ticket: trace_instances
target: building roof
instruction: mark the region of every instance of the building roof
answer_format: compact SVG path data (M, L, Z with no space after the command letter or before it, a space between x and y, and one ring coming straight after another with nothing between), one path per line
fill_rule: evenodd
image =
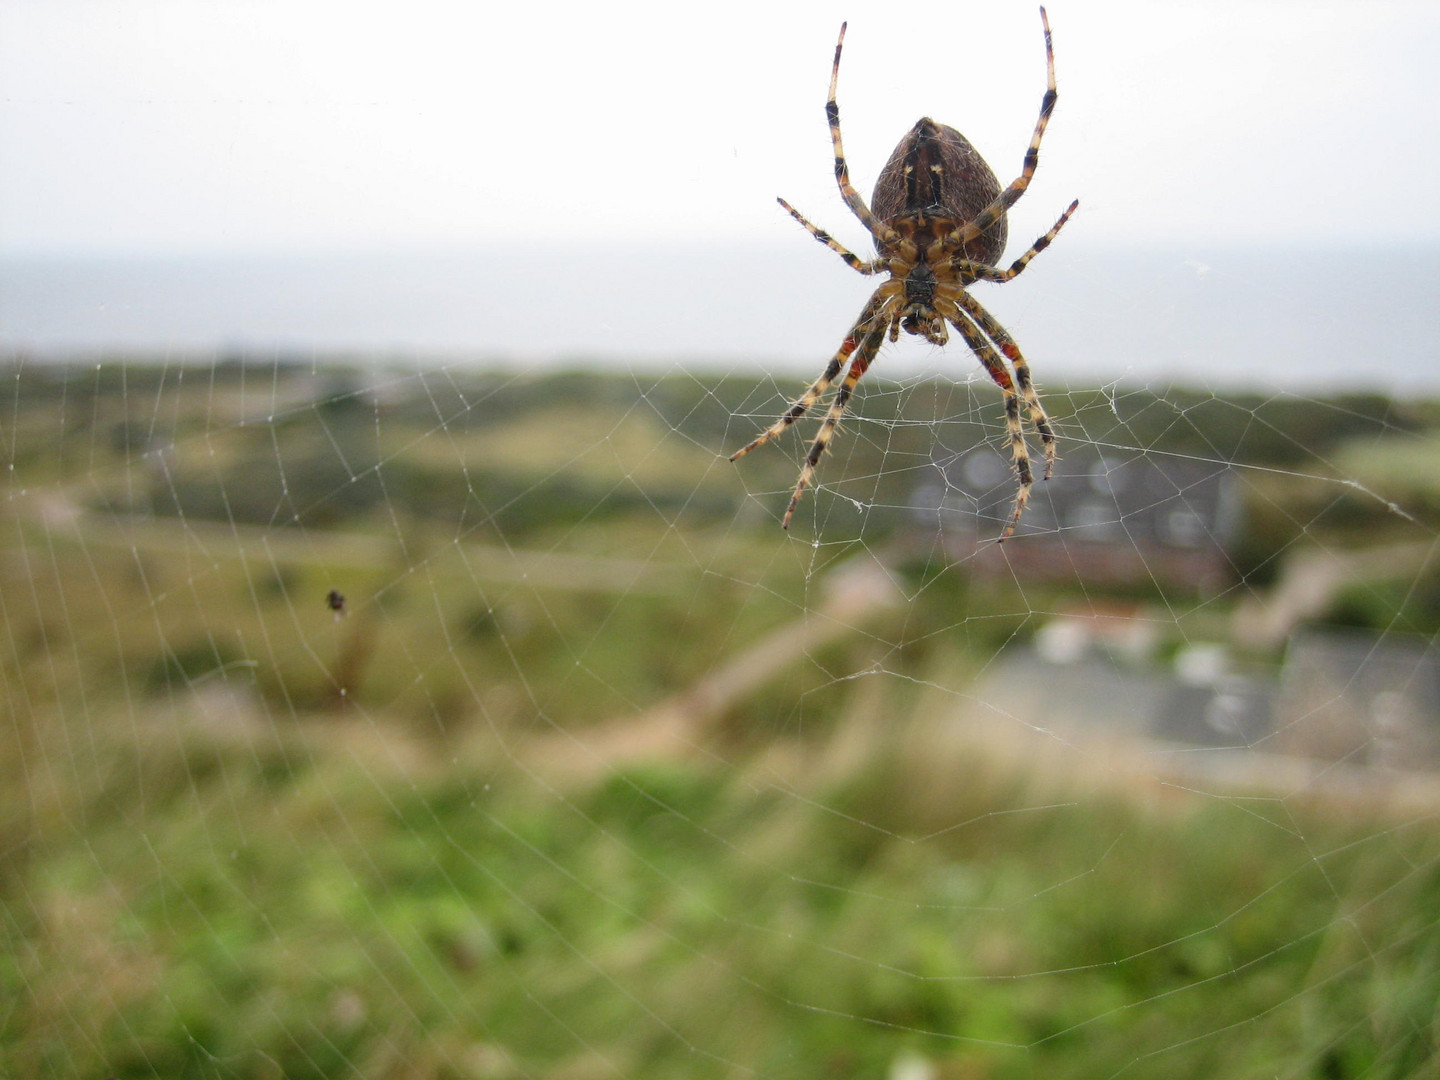
M1237 536L1240 520L1238 495L1231 466L1225 462L1124 450L1106 451L1074 450L1057 461L1049 482L1036 481L1016 535L1063 534L1066 541L1121 542L1129 545L1190 550L1227 548ZM919 519L935 521L941 528L998 533L1010 514L1016 489L1013 471L1007 459L989 445L974 447L943 462L914 490L910 506Z

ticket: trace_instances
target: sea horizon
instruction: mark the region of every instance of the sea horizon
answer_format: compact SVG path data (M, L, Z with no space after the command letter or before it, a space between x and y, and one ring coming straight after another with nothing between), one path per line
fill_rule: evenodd
M0 360L49 362L119 357L182 361L313 358L516 367L665 370L676 367L803 376L822 367L849 328L875 281L851 273L834 255L799 238L789 245L537 245L232 255L124 255L0 256ZM1012 331L1041 383L1171 382L1309 393L1372 390L1404 396L1440 396L1440 245L1378 246L1367 252L1284 246L1250 250L1184 246L1095 249L1076 244L1049 250L1012 283L975 285L971 291ZM984 378L957 337L943 350L912 339L885 348L874 373L904 378L926 373Z

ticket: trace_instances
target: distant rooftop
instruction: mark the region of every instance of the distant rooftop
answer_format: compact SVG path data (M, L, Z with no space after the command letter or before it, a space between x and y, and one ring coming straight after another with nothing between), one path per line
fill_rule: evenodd
M1135 451L1098 452L1076 448L1059 459L1049 482L1037 480L1014 538L1005 545L1005 556L1012 565L1033 563L1037 572L1056 565L1056 545L1064 548L1066 570L1111 580L1148 577L1203 583L1228 573L1227 552L1240 534L1241 514L1235 479L1229 463ZM1007 459L987 444L970 449L942 463L912 492L911 509L918 524L938 528L953 556L995 559L986 542L1000 535L1013 505L1017 482Z

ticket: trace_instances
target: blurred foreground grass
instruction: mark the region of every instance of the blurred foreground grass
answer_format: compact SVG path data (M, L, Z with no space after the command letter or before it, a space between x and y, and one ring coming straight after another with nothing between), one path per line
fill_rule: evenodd
M6 784L0 1035L6 1076L228 1077L881 1076L906 1053L933 1063L938 1076L1418 1077L1434 1066L1440 971L1440 845L1432 809L1204 795L1112 769L1076 776L1072 760L955 727L951 698L876 680L856 682L840 703L843 720L821 733L732 748L725 763L696 758L617 766L584 781L548 772L541 741L479 730L444 748L368 720L278 727L232 699L90 725L84 747L27 746L29 785Z
M696 688L761 642L760 665L826 611L843 564L888 548L905 502L901 482L935 440L957 448L995 434L961 387L921 387L871 400L843 471L873 513L857 542L816 546L782 537L720 456L776 407L760 383L404 376L378 386L339 372L129 369L16 375L0 577L6 747L0 768L0 1075L18 1077L882 1077L1415 1077L1440 1069L1440 798L1426 782L1392 790L1180 779L1152 756L1009 722L968 697L972 675L1074 597L1061 588L968 579L910 553L892 567L906 602L870 608L737 697L702 700ZM1251 563L1262 568L1299 538L1384 537L1427 521L1434 487L1408 482L1408 520L1384 507L1385 464L1427 441L1435 417L1374 399L1301 403L1116 392L1069 396L1057 413L1090 439L1254 462ZM1178 639L1222 626L1226 600L1192 604L1161 594ZM783 506L794 463L780 452L748 473L750 490ZM1367 494L1324 473L1330 449L1373 489ZM331 587L347 595L349 616L336 620L322 602ZM1426 593L1414 579L1377 625ZM709 708L704 724L664 726Z

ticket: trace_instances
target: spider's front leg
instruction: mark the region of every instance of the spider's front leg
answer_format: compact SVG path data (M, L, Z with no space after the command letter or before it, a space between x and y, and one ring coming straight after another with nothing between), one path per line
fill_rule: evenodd
M1028 363L1011 335L980 303L962 290L956 301L1012 364L1015 375L1015 383L1026 406L1029 420L1041 438L1045 456L1044 480L1052 476L1056 453L1055 438L1051 424L1033 384Z
M1007 429L1019 485L1012 513L1007 525L999 538L1002 542L1013 534L1027 504L1034 477L1021 423L1020 396L1016 388L1017 378L1013 380L1003 361L980 329L963 310L950 303L942 303L937 306L965 340L1003 394ZM1046 440L1047 478L1053 454L1053 436L1046 421L1041 440Z
M868 369L885 338L888 319L881 318L865 331L844 379L811 446L790 501L782 520L782 528L787 529L804 491L812 483L820 458L826 450L844 413L855 386Z
M807 412L829 387L865 336L887 297L879 289L871 297L856 323L822 373L775 423L750 442L730 456L729 460L734 461L776 437Z

